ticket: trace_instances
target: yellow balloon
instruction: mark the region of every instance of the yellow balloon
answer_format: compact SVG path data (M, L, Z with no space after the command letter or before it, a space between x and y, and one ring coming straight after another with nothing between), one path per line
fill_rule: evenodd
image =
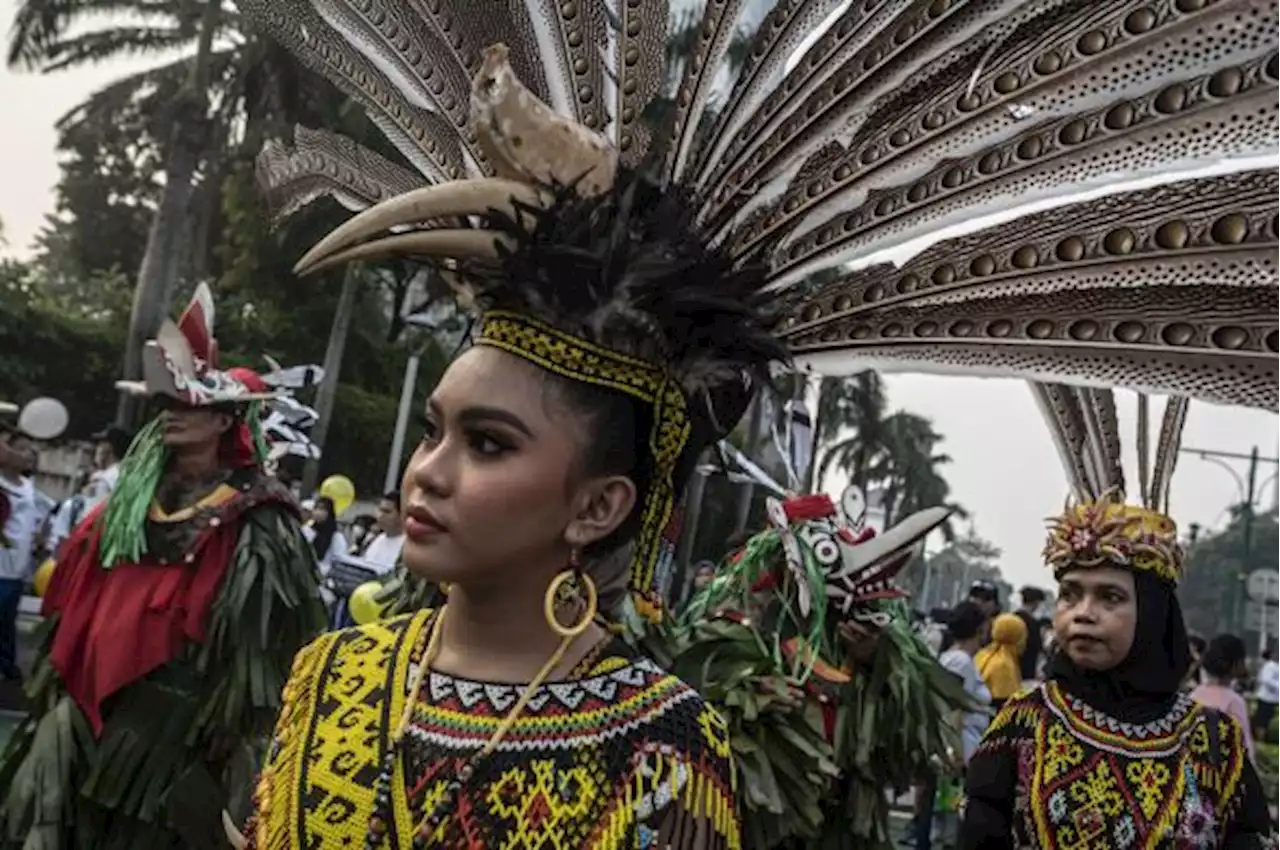
M351 594L348 604L348 609L352 618L357 624L362 625L374 622L381 618L385 606L379 603L376 598L383 587L380 582L371 581L359 585Z
M43 597L51 580L55 566L55 561L51 558L42 563L35 573L33 579L34 591L38 597Z
M343 475L331 475L322 482L320 488L320 494L328 498L333 502L336 515L340 515L346 511L355 500L356 493L354 485L350 479Z

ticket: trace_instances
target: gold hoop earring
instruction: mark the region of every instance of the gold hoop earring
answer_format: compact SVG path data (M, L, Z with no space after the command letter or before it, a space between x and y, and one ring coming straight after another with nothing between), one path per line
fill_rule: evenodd
M550 628L562 638L576 638L585 632L593 622L597 613L598 596L594 583L588 575L570 570L566 570L557 574L549 585L544 596L544 615ZM557 616L556 609L561 589L565 583L575 579L581 580L586 596L586 609L580 621L572 626L567 627L560 623Z

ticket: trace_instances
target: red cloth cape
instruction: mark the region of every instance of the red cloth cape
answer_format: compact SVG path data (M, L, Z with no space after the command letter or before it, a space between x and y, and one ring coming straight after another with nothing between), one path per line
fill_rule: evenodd
M241 496L222 508L221 523L208 525L185 555L192 560L162 564L147 560L138 564L118 563L108 571L100 567L101 514L106 505L100 505L81 522L61 549L43 604L44 616L60 615L48 657L67 690L88 718L96 736L103 728L102 705L112 695L176 658L187 641L204 642L210 611L231 564L239 530L238 516L255 504L283 501L276 493L260 492Z

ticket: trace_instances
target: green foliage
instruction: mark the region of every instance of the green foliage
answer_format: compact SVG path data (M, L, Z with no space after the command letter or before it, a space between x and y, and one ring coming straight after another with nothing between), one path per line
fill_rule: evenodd
M837 729L837 750L840 766L847 776L846 798L828 807L824 831L827 835L852 836L852 844L839 845L863 848L892 848L887 792L902 793L915 781L960 748L960 738L952 718L968 701L960 681L943 668L908 624L905 604L894 601L879 604L896 615L890 626L883 630L871 669L859 675L842 691L843 702Z
M1269 742L1256 742L1256 765L1263 788L1270 806L1274 809L1277 804L1280 787L1280 752L1275 743ZM1275 737L1274 731L1271 735L1273 741Z
M738 767L746 847L775 848L792 839L814 840L822 833L822 801L837 774L833 751L824 738L821 715L814 704L797 710L788 694L770 648L750 624L725 617L694 620L647 628L640 642L645 652L693 687L720 710L729 726L730 741Z
M0 397L20 404L40 395L54 395L66 405L71 418L67 437L84 438L104 425L104 420L115 407L116 393L113 385L119 371L124 341L124 326L118 322L98 321L64 312L51 305L42 305L31 284L34 271L24 264L4 262L0 264L0 338L17 344L0 346Z

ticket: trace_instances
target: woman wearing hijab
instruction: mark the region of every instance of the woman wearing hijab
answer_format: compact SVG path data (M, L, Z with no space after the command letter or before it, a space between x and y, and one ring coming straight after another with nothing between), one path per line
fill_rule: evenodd
M1259 780L1248 758L1240 725L1228 715L1200 706L1179 690L1192 658L1175 589L1183 558L1172 520L1152 510L1123 504L1111 493L1071 508L1053 522L1044 556L1060 585L1053 623L1057 647L1045 683L1006 702L969 765L963 850L1002 848L1218 848L1240 850L1272 846L1270 819Z
M1001 614L991 623L991 641L976 654L975 663L991 694L992 704L998 709L1020 690L1022 681L1021 655L1026 644L1028 633L1023 619L1018 614Z

